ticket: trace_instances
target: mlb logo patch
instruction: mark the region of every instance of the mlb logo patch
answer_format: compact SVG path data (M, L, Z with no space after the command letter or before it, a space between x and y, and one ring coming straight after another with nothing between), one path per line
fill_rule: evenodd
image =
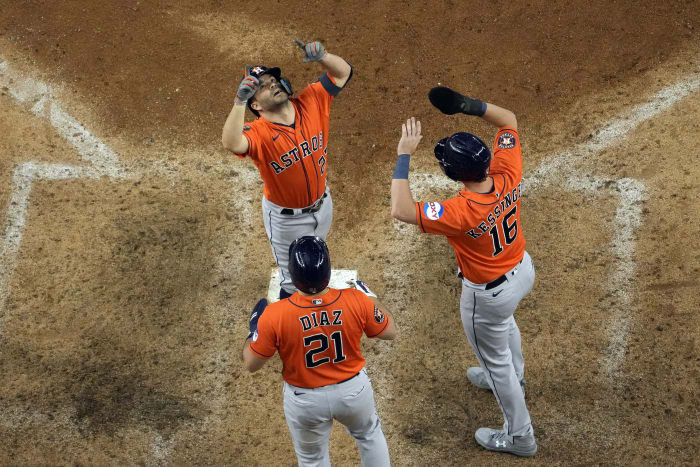
M424 204L424 213L427 218L431 220L436 220L440 218L443 214L444 210L442 206L439 202L430 202Z
M323 303L322 299L312 299L312 304L315 305L319 305Z

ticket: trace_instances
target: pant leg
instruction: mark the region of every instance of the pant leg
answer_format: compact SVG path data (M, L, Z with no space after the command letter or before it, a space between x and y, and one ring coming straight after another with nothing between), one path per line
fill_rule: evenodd
M286 420L293 442L299 466L308 467L330 467L329 442L332 426L332 420L326 392L319 392L298 390L299 395L295 395L295 390L285 383L283 395L283 406Z
M520 336L513 314L520 300L531 289L535 273L526 268L498 287L487 291L478 290L463 284L461 303L462 322L469 341L483 369L504 416L505 421L504 426L510 436L521 436L531 431L531 422L514 364L514 349L519 372L523 372L522 351L520 345ZM532 267L527 253L527 261L523 260L523 265Z
M347 431L356 441L362 461L362 465L368 467L379 467L390 466L388 447L376 409L372 385L364 368L359 375L347 383L343 383L338 391L334 391L331 401L331 405L333 417L345 425Z
M263 197L263 218L265 227L277 265L280 269L280 285L286 292L293 293L297 290L292 283L289 271L289 248L292 242L301 236L312 235L319 236L325 240L330 230L333 214L333 203L329 191L327 196L324 200L320 210L314 213L308 213L288 216L280 214L277 209L273 209L268 201Z
M325 198L320 210L316 213L312 213L315 225L313 234L318 236L325 240L329 233L331 227L333 216L333 202L329 188L326 190L327 197Z
M514 318L510 321L509 331L508 346L511 353L514 369L518 380L522 380L524 377L524 359L522 351L521 335L517 324Z
M517 296L519 296L518 302L530 292L533 286L535 277L535 269L529 254L526 251L513 285L517 292ZM511 352L516 375L520 381L524 378L524 359L522 351L521 335L516 320L512 319L509 336L509 347Z

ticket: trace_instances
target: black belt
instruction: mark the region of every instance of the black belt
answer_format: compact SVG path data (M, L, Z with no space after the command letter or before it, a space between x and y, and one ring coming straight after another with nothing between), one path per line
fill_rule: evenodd
M507 278L506 275L503 275L498 278L486 284L485 289L485 290L489 290L494 288L498 286L508 279Z
M485 290L489 290L494 288L500 285L507 280L507 276L505 274L486 284L484 291ZM522 258L521 260L518 264L518 265L522 263Z
M361 373L359 372L354 375L344 380L340 381L337 383L334 384L338 384L346 382L356 377Z
M323 201L327 196L327 192L323 192L325 193L312 205L308 207L301 209L301 213L317 212L321 208ZM280 210L280 214L285 215L294 215L294 209L288 208L284 208Z
M336 383L333 383L329 385L321 386L314 388L307 388L299 387L299 389L306 389L310 390L317 389L321 387L331 386L332 385L336 384L340 384L351 380L356 377L361 373L359 372L344 380L340 381Z
M500 285L505 281L507 280L507 276L505 274L486 284L484 290L489 290L494 288ZM462 275L461 271L457 274L460 279L464 278L463 273ZM521 260L518 264L518 265L522 263L522 258Z

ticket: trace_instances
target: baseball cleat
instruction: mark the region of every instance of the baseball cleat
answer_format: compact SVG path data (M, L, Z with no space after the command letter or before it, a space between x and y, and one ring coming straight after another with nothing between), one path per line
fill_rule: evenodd
M525 436L508 436L504 430L498 430L487 428L479 428L475 433L475 438L478 444L487 450L510 453L519 456L526 457L533 456L537 450L537 445L533 434L531 433Z
M467 371L467 377L470 382L475 386L481 389L491 390L489 385L484 371L479 367L470 367ZM520 382L521 388L523 392L523 395L525 395L525 381L523 378Z

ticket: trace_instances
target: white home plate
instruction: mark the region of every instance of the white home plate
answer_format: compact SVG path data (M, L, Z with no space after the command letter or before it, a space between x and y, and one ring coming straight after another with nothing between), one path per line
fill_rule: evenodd
M339 289L348 288L347 281L353 280L357 279L357 270L332 270L329 287ZM280 280L279 267L272 270L267 300L271 303L279 300Z

